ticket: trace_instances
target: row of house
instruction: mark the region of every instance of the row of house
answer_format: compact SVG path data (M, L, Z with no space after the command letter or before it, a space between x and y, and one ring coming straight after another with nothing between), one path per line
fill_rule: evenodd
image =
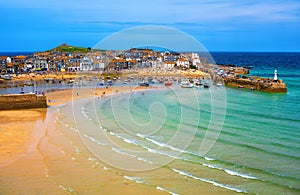
M182 68L188 68L192 65L196 68L200 66L201 62L199 55L196 53L185 53L187 54L166 51L164 52L158 52L151 49L141 49L134 48L124 51L93 51L88 53L72 52L37 52L27 56L13 56L15 57L0 56L0 69L7 72L26 71L98 71L108 69L108 70L115 69L113 70L130 69L140 67L147 67L172 69L176 66Z

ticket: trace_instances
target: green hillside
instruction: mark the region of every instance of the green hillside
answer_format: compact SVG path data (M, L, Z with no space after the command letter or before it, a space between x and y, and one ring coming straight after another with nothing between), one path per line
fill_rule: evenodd
M48 51L53 52L53 51L56 52L80 52L84 53L90 51L91 49L89 46L88 48L82 47L72 46L65 44L63 44L59 46Z

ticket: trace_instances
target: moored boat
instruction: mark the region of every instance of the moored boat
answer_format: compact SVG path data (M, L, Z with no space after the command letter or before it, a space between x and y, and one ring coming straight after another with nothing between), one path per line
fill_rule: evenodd
M10 74L6 74L1 77L5 80L11 80L12 78Z
M172 86L173 84L173 82L171 81L165 81L164 85L165 83L165 86Z
M209 83L205 83L204 86L204 88L209 88L210 86L210 84Z
M192 88L195 86L187 80L185 80L181 82L180 85L182 88Z
M199 86L203 85L200 79L197 79L195 83L195 85Z

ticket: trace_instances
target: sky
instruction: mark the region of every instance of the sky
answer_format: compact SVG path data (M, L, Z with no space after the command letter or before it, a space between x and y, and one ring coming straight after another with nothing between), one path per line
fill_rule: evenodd
M15 51L45 51L63 43L76 46L93 47L100 41L124 29L147 25L154 25L170 27L186 33L196 39L209 51L243 51L300 52L300 0L153 0L149 1L135 0L87 0L83 1L67 0L0 0L0 52Z

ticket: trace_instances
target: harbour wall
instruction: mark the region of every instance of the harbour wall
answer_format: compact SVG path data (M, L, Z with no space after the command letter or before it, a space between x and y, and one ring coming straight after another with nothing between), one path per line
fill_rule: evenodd
M287 88L285 83L281 83L283 82L281 80L277 82L271 82L253 81L252 81L248 79L225 78L224 81L225 85L232 87L237 87L242 86L245 88L261 91L274 93L283 92L287 92Z
M0 95L0 110L9 110L22 109L41 108L47 108L47 103L46 96L33 94L9 94L5 95Z

